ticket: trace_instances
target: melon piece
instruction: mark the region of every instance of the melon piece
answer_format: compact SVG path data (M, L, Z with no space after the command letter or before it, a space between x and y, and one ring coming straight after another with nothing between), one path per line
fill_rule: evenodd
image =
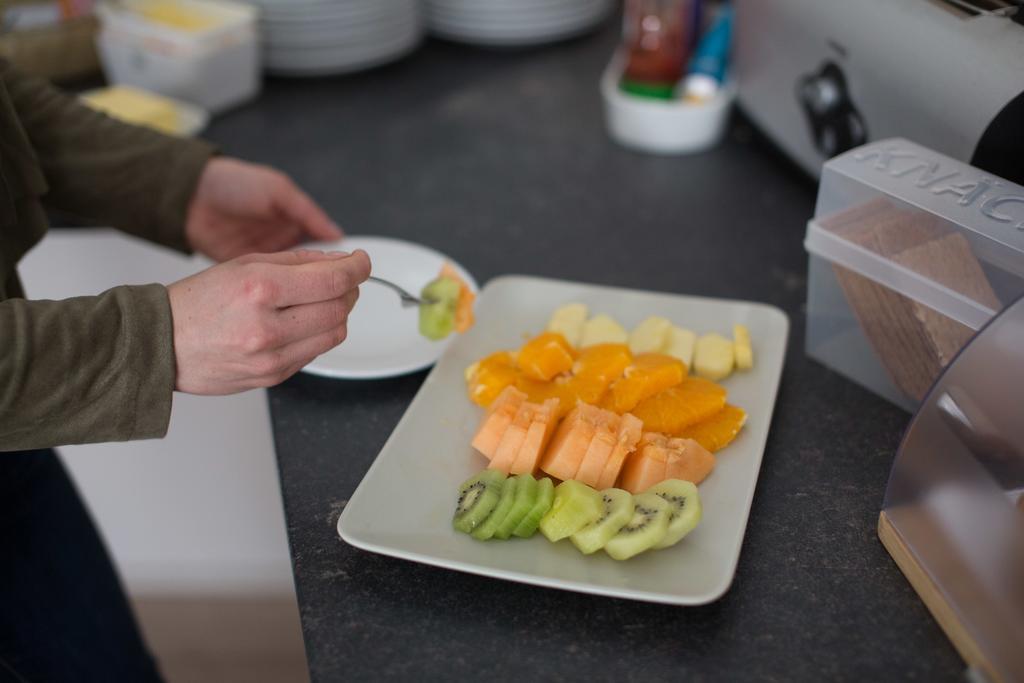
M620 472L627 457L634 452L641 438L643 425L642 421L630 413L624 413L620 418L616 444L605 465L595 487L602 490L613 487L619 476Z
M580 346L582 335L583 327L588 315L588 307L581 303L571 303L562 306L554 311L546 327L547 331L561 334L569 344L575 347Z
M628 332L616 321L605 313L592 317L584 323L581 335L580 346L585 347L597 344L610 343L625 344L628 340Z
M591 441L576 473L574 479L596 488L605 467L617 443L620 419L618 415L610 411L604 410L599 410L595 417L595 434Z
M560 402L556 397L545 401L534 409L531 423L527 430L525 438L509 469L511 474L532 474L536 470L541 456L544 452L553 434L557 421Z
M466 281L450 263L446 262L442 267L439 276L457 282L459 286L458 296L456 300L454 324L455 332L464 333L472 326L475 320L473 312L473 305L477 296Z
M527 342L520 350L517 356L517 365L525 377L545 382L550 380L557 375L567 372L572 368L574 361L573 349L562 335L557 333L546 332Z
M697 374L708 379L715 381L725 378L733 371L735 359L734 345L732 341L716 333L712 333L698 337L694 350L694 369Z
M505 432L513 420L520 407L526 400L526 394L513 387L508 385L493 402L486 413L471 443L472 447L489 459L492 459Z
M421 302L419 308L419 333L428 339L436 341L447 337L455 328L457 305L460 292L460 286L457 280L445 277L438 277L424 286L420 293Z
M640 323L630 334L628 343L631 351L636 354L662 351L668 340L668 336L672 328L672 323L663 317L651 316Z
M569 480L563 482L555 488L554 500L549 511L541 520L539 526L542 533L552 542L568 537L599 519L604 511L603 497L599 492L579 482Z
M508 474L526 438L527 432L532 423L536 404L526 401L521 404L513 419L504 432L488 467Z
M668 463L670 452L666 436L657 433L645 432L642 437L639 448L627 459L620 476L619 487L635 494L639 494L654 485L666 479L666 468Z
M677 358L683 362L688 368L692 367L693 355L695 345L697 337L696 333L688 329L682 328L677 326L673 326L668 335L665 346L662 350L663 353Z
M542 457L540 469L549 474L564 481L573 480L596 431L596 422L594 418L594 411L599 411L596 407L580 403L567 415L560 425L547 451Z
M751 341L749 330L746 326L736 323L733 327L733 334L736 369L745 370L753 369L753 359Z
M666 465L665 479L677 479L699 484L710 474L716 463L715 456L693 439L683 438L675 438L668 440L671 451L669 459Z

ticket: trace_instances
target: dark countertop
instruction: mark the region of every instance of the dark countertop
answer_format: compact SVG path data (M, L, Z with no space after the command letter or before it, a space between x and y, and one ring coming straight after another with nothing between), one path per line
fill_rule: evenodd
M769 440L734 583L726 596L709 606L682 608L611 599L503 582L379 556L349 547L335 533L337 517L425 377L424 373L382 381L335 381L299 375L269 393L300 610L313 680L523 680L692 680L697 681L958 680L964 666L876 537L875 527L890 466L908 415L804 356L806 257L802 246L805 224L813 209L815 186L737 115L723 144L706 154L666 158L637 154L616 146L606 135L596 82L615 41L614 26L598 35L557 46L524 52L481 51L433 41L402 63L348 78L268 81L262 99L217 120L208 133L226 152L280 166L311 192L350 232L397 236L434 246L468 267L481 283L504 273L523 273L646 289L763 301L785 309L792 321L791 340Z

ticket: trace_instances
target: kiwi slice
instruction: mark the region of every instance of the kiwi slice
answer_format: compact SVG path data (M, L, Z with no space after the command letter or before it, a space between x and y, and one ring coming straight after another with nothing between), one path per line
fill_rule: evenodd
M536 532L540 521L552 507L554 496L554 485L550 478L543 478L536 481L537 486L535 503L526 515L512 532L516 537L529 538Z
M509 511L494 533L494 538L508 539L537 502L538 488L537 481L529 474L520 474L506 481L514 482L515 488L514 500Z
M452 278L442 276L433 280L422 289L420 297L423 302L419 308L419 331L425 337L432 340L440 340L451 334L454 329L457 305L460 291L460 284Z
M470 533L490 516L500 500L502 487L506 475L500 471L487 469L464 482L460 487L458 500L453 520L453 524L456 529L465 533Z
M514 502L516 483L514 478L506 478L502 483L498 502L489 516L471 531L471 535L478 540L489 540L497 530L512 507Z
M555 487L553 506L541 520L539 525L540 531L553 543L570 536L601 517L604 511L604 502L599 492L583 483L568 479Z
M662 549L675 544L696 527L702 516L702 508L696 485L688 481L676 479L671 479L660 482L648 489L647 493L653 493L664 499L672 506L667 533L663 539L653 546L656 549Z
M645 492L634 496L634 511L632 517L618 533L605 544L604 549L613 559L625 560L653 547L663 539L667 533L672 507L667 501L655 493Z
M602 517L573 534L570 539L575 546L584 554L590 554L604 547L607 542L619 532L622 527L632 519L634 507L633 496L627 491L615 488L611 488L600 492L603 500L603 513Z

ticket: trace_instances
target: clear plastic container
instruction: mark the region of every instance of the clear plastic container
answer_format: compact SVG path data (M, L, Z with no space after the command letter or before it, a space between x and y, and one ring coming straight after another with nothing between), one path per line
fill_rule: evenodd
M110 83L134 86L198 105L212 112L217 112L250 99L258 93L260 84L259 49L256 25L257 11L248 5L218 0L179 0L171 17L184 13L196 22L190 24L162 21L152 7L163 7L151 0L123 0L115 4L106 3L97 7L102 27L97 43L104 70Z
M887 139L854 149L827 162L823 168L814 219L808 223L805 245L810 256L808 290L807 354L909 411L914 411L943 368L986 321L1024 292L1024 188L903 139Z

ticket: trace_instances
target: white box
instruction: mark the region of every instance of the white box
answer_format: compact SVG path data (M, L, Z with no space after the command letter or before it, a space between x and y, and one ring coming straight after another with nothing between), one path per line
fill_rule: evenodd
M180 6L213 20L211 27L194 30L182 29L150 20L131 8L144 4L133 0L126 0L116 5L104 4L97 8L102 28L96 41L106 76L111 83L131 85L196 104L212 112L217 112L250 99L258 93L260 85L259 50L256 25L257 11L247 5L219 0L181 0Z
M680 99L664 100L642 97L623 92L619 87L619 80L624 69L625 57L617 53L603 73L600 86L605 105L606 123L610 135L618 143L636 150L659 154L696 153L712 147L721 139L727 123L729 111L736 94L736 84L728 80L715 96L706 102L694 103Z

